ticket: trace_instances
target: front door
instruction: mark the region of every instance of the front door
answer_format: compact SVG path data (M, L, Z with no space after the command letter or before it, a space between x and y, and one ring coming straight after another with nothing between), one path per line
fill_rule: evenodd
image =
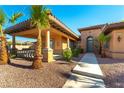
M87 52L93 52L93 38L92 37L88 37L87 40Z

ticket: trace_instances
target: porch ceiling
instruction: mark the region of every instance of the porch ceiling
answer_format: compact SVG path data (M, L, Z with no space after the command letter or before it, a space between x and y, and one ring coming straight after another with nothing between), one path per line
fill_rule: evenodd
M14 33L10 34L12 35L19 36L23 37L36 39L38 35L38 30L35 28L28 30ZM50 29L50 34L51 36L49 37L53 37L58 35L59 36L67 37L70 38L70 39L75 41L77 39L72 38L72 37L67 35L63 33L58 31L57 29L53 28ZM44 37L46 35L46 31L44 31L46 30L42 31L42 36Z
M22 31L10 34L12 35L24 37L29 38L34 38L35 39L36 38L38 34L38 30L35 28L31 29L25 31Z
M29 19L13 26L6 29L5 28L5 33L8 34L12 35L15 34L21 36L25 37L24 36L31 38L34 37L32 38L36 38L36 32L33 31L32 33L32 29L35 29L35 27L31 25L31 20ZM51 27L56 29L61 32L74 38L77 39L79 38L76 34L69 30L71 29L68 28L61 22L53 16L49 16L50 20L50 23ZM28 35L26 31L27 31L30 30L31 31L30 35L28 32Z

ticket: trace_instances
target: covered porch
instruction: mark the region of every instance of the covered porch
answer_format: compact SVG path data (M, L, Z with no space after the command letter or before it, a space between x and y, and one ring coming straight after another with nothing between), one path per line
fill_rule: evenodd
M78 36L74 33L62 23L56 18L53 16L51 15L49 16L51 20L50 19L50 24L51 26L49 30L46 30L42 31L42 47L43 61L49 62L53 61L55 57L58 57L59 59L59 55L62 55L63 50L67 48L74 47L76 47L77 39L78 41ZM15 49L16 49L16 45L15 47L16 41L16 36L20 36L21 37L37 39L38 34L38 30L34 27L31 27L30 23L30 19L28 20L27 20L9 28L8 27L5 31L7 35L8 34L12 36L12 45L13 43L12 48ZM26 58L26 59L30 59L32 60L34 56L34 52L35 42L33 46L32 47L32 48L21 50L17 50L17 57Z
M76 46L74 44L76 40L67 35L60 32L53 28L49 29L51 30L42 31L42 49L43 57L44 61L51 61L52 59L52 55L55 59L57 56L57 58L61 56L63 50L67 48L74 47ZM12 34L12 39L13 43L12 41L13 46L11 47L16 48L15 43L16 45L16 36L19 36L29 38L37 39L38 30L35 27L34 29L28 30L24 32L20 32ZM21 50L17 50L17 57L31 58L32 60L34 53L35 42L32 47L28 49ZM48 58L45 58L46 57Z

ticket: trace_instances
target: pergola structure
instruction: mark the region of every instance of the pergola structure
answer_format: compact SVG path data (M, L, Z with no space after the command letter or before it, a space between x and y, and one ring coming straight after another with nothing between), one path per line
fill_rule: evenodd
M54 16L51 14L49 15L50 23L51 26L49 30L46 30L42 31L42 43L43 47L42 45L43 51L43 60L49 62L53 60L53 53L62 53L62 50L66 48L69 48L70 46L70 42L77 42L79 38L78 35L77 35L73 32L64 24ZM15 49L15 44L16 40L15 40L16 38L14 37L19 36L28 38L32 38L36 39L38 34L38 29L37 31L36 27L31 25L31 19L29 19L27 20L10 27L6 29L5 28L5 33L11 35L12 35L12 39L13 49ZM54 45L51 49L51 47L50 43L51 44L54 43Z

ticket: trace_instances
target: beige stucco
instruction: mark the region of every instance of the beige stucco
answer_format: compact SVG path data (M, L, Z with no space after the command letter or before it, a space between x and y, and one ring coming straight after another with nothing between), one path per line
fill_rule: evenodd
M81 47L82 48L83 48L86 53L87 47L87 39L90 35L91 36L95 39L101 32L101 29L93 29L91 30L81 31L81 45L80 43Z
M75 42L79 39L78 35L77 35L73 32L63 23L61 21L51 14L48 14L49 18L50 28L42 31L42 37L41 35L42 41L41 39L42 43L42 47L40 47L44 50L42 51L43 53L43 57L44 55L43 60L45 57L45 61L49 61L48 62L54 58L52 58L53 53L61 54L63 50L64 49L69 48L69 42L70 40L72 44L72 41ZM13 48L15 44L15 42L14 44L15 40L14 36L19 36L28 38L32 38L37 39L38 33L38 29L32 27L30 23L31 20L29 19L27 20L6 29L6 33L12 35L13 37Z
M65 50L68 46L67 41L69 40L67 39L74 41L75 42L78 40L74 38L73 37L61 32L61 31L58 30L54 28L52 28L49 30L50 38L49 39L54 41L53 53L61 54L64 48ZM13 33L12 35L16 36L20 36L29 38L33 38L36 39L38 34L38 30L35 28L33 29L20 32ZM48 31L42 31L42 47L43 49L47 47L46 46L50 45L50 41L48 45L47 42L48 44L48 40L47 37L48 39L47 33L48 35Z
M107 56L114 58L124 58L124 29L120 29L116 30L113 30L111 33L107 34L111 36L111 39L109 43L109 47L106 52ZM122 36L121 37L120 43L118 40L118 36Z
M109 48L107 48L106 47L105 52L108 57L117 58L124 58L124 29L114 29L116 30L112 30L109 34L106 35L109 35L111 38L109 42ZM86 53L87 49L87 39L90 35L91 36L95 39L97 37L98 37L101 32L101 29L93 29L91 30L85 30L81 31L81 46L84 50ZM120 43L117 38L118 38L119 34L121 37Z

